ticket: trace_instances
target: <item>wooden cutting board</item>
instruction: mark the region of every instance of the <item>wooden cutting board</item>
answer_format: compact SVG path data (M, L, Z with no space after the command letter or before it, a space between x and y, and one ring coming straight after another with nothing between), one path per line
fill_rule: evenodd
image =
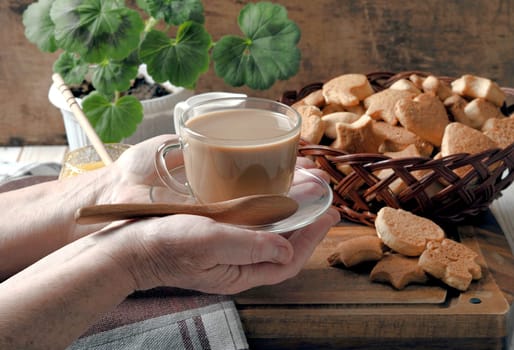
M338 242L359 235L374 234L374 229L352 224L333 228L318 247L304 269L294 278L277 285L255 288L237 295L235 299L251 349L281 349L285 348L302 349L330 349L334 348L369 349L413 349L430 349L442 347L446 349L505 349L509 331L507 321L510 305L496 283L483 256L473 227L462 228L451 233L458 240L478 253L484 275L482 279L472 284L468 291L461 293L434 279L426 285L411 285L400 291L396 290L388 284L369 282L369 272L374 265L370 264L352 269L330 267L326 260ZM512 260L506 260L508 268L513 268Z
M355 225L355 226L338 227L334 228L322 243L318 247L309 261L297 277L274 286L267 286L255 288L239 295L236 299L239 304L362 304L366 305L399 303L408 304L440 304L446 300L447 290L439 285L413 285L401 291L395 290L388 285L377 283L370 283L368 277L373 263L366 263L351 269L328 267L327 257L331 255L336 245L341 241L362 235L376 235L375 230L369 227Z

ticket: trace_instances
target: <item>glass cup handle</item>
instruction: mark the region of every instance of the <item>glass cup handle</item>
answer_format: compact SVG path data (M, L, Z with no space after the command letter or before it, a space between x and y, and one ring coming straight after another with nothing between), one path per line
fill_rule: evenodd
M174 140L169 140L160 145L155 155L154 161L156 170L159 177L164 184L169 188L183 195L192 196L187 186L176 179L170 173L166 165L165 156L166 158L167 153L175 149L182 149L181 143Z

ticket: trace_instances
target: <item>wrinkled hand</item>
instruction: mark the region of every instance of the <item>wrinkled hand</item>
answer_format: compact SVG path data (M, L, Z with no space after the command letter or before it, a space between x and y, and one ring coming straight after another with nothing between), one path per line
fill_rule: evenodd
M319 220L304 228L293 232L287 237L266 232L258 232L216 222L207 218L189 215L176 215L163 218L134 222L124 227L129 232L122 232L116 237L123 240L123 244L118 244L118 252L114 255L128 270L133 277L138 290L142 290L160 286L170 286L197 290L210 293L233 294L260 285L276 284L297 274L309 258L315 248L331 227L339 221L339 213L331 207Z
M115 235L116 251L110 252L130 273L134 280L137 289L142 290L160 286L170 286L197 290L210 293L232 294L260 285L275 284L294 276L299 272L330 228L341 220L338 211L332 208L313 223L301 229L282 235L243 229L236 226L216 222L207 218L189 215L178 215L126 223L121 227L112 226L99 233L108 235L110 230L121 230L126 231ZM149 191L151 186L155 186L153 196L158 196L158 200L177 201L184 200L181 196L163 186L155 170L154 163L155 153L160 144L176 135L163 135L149 140L135 146L125 152L113 166L113 173L118 177L118 181L113 181L112 197L107 201L114 202L150 202ZM315 167L314 163L305 158L298 158L297 165L327 180L329 175ZM183 161L180 152L169 152L167 161L169 169L181 165Z
M105 203L146 203L151 202L150 193L150 188L153 187L153 195L154 199L164 202L181 202L187 200L187 198L169 189L162 183L157 174L154 163L155 154L159 146L164 142L170 139L178 139L177 135L162 135L149 139L130 148L122 154L120 158L113 164L111 174L112 190L101 201ZM182 152L168 152L166 160L168 168L174 168L183 164Z

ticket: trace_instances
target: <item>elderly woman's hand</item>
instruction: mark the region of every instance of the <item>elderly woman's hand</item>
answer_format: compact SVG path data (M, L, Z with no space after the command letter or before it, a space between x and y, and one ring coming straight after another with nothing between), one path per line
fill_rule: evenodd
M171 286L213 293L233 294L260 285L274 284L296 275L311 255L315 248L331 227L339 221L339 213L332 208L313 224L288 234L288 238L274 233L253 231L226 224L219 223L207 218L188 215L177 215L156 219L134 222L122 228L120 233L109 232L110 229L99 234L105 235L116 234L115 243L116 248L110 253L129 271L135 282L136 289L146 289L158 286Z
M121 229L126 232L118 235L119 240L117 255L130 272L138 289L146 289L158 286L172 286L199 290L214 293L235 293L261 284L274 284L296 275L307 260L316 246L332 226L340 220L339 213L331 207L319 220L304 228L282 236L266 232L258 232L216 222L207 218L184 215L178 215L130 223ZM146 141L129 150L116 162L114 171L118 173L120 177L113 191L111 202L144 202L149 200L148 190L153 186L153 195L160 201L177 201L186 200L182 196L164 187L156 174L154 164L154 156L157 149L164 141L175 136L166 135ZM297 165L327 180L329 175L317 168L313 162L305 158L298 158ZM172 152L168 154L168 166L172 168L182 164L181 152ZM309 189L309 179L298 175L293 186L303 186ZM110 234L111 227L100 234Z
M150 139L131 147L121 155L119 159L112 164L107 175L112 186L103 193L97 202L106 204L115 203L147 203L153 200L163 202L178 202L186 200L187 198L169 189L162 183L157 174L154 162L156 152L159 146L164 142L171 139L178 139L177 135L162 135ZM183 159L181 152L171 152L167 154L166 163L170 169L182 165Z

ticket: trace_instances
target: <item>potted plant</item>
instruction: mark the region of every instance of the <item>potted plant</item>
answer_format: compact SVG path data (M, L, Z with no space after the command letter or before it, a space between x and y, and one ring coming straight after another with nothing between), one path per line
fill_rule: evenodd
M215 42L204 26L204 10L201 0L136 0L137 6L127 6L123 0L40 0L28 6L23 15L26 37L44 52L63 50L53 67L54 71L60 73L66 83L72 86L88 81L92 86L92 91L80 101L84 112L104 143L118 142L132 135L143 118L143 109L140 99L127 93L142 67L146 69L148 74L155 82L169 84L189 90L194 89L199 77L209 69L212 61L215 72L229 85L235 87L244 85L257 90L267 89L277 80L285 80L297 73L301 56L297 46L300 36L298 25L288 18L286 10L283 6L266 2L250 3L243 7L238 16L238 24L244 36L225 35Z

